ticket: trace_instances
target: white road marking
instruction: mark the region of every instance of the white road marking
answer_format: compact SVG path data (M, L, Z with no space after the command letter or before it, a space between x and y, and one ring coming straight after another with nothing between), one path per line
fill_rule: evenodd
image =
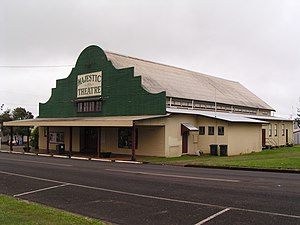
M142 164L142 162L136 161L132 161L120 160L116 160L114 161L118 163L122 163L135 164Z
M0 160L7 160L12 161L27 162L41 164L51 165L58 166L72 167L72 165L68 164L51 163L46 162L42 162L30 160L26 160L14 159L0 158Z
M52 156L48 154L38 153L38 156L49 157L50 157Z
M35 190L31 191L18 194L13 195L13 197L18 197L30 194L44 191L57 188L62 187L69 185L70 184L65 183L67 184L63 184L49 187Z
M10 153L17 154L24 154L24 152L19 152L13 151Z
M48 179L36 177L25 175L14 173L2 171L0 171L0 173L8 175L21 177L26 178L37 180L43 181L56 183L61 184L66 184L66 182L64 182Z
M53 155L53 157L60 158L69 158L69 156L59 155Z
M170 177L179 178L190 179L201 180L216 181L227 182L231 182L235 183L240 182L239 180L235 180L223 179L217 178L199 177L190 176L176 175L169 174L153 173L146 172L132 171L121 170L111 169L104 169L107 171L117 172L124 173L136 174L147 175L155 176Z
M107 162L112 162L112 160L106 159L92 158L91 159L92 161L96 161Z
M85 160L89 160L89 158L83 157L81 157L71 156L71 159L76 159Z
M22 154L29 155L36 155L38 154L34 153L25 152Z
M300 219L300 215L296 215L286 214L276 213L272 212L255 210L242 208L224 206L205 203L189 201L185 200L175 199L162 197L147 195L134 193L103 188L84 185L66 182L37 177L19 174L9 172L1 171L0 172L0 173L8 175L22 177L27 178L44 181L52 182L60 184L65 185L84 188L101 191L126 195L128 196L141 197L143 198L159 200L172 202L188 204L204 206L218 208L222 209L223 208L229 208L232 210L236 210L240 211L251 212L261 214L276 216L280 216L284 217Z
M220 215L230 210L232 208L227 208L223 210L205 219L201 221L194 225L201 225L207 222Z

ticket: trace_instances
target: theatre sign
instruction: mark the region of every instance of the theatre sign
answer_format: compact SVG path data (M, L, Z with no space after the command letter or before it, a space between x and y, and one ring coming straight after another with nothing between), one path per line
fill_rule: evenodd
M90 73L86 74L78 75L77 80L77 98L87 97L100 96L101 96L102 88L101 89L102 81L102 71L100 71L98 72Z

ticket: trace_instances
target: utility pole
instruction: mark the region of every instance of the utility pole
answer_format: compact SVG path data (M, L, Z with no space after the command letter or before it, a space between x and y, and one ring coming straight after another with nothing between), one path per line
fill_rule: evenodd
M2 133L2 130L3 122L1 118L0 125L0 151L2 148L2 135L3 137ZM1 104L0 109L1 115L3 110L4 105L5 104Z

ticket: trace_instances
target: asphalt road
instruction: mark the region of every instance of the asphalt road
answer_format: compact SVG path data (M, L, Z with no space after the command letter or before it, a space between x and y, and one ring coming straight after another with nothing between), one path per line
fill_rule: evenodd
M35 202L117 224L139 225L148 224L205 224L209 225L218 224L265 224L279 225L300 224L300 174L287 174L266 172L238 171L215 169L193 168L144 164L109 163L105 162L78 160L4 153L0 153L0 193Z

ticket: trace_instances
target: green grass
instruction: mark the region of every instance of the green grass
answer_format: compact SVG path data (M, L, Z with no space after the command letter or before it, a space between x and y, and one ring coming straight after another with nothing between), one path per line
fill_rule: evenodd
M190 164L188 165L211 166L219 166L242 167L265 168L273 168L296 169L300 169L300 145L295 147L280 148L276 149L264 150L261 152L228 157L212 156L205 155L203 156L190 156L186 155L181 157L171 158L145 158L141 160L149 162L158 162L166 164L185 165Z
M51 208L35 203L31 203L3 195L0 195L0 225L13 225L17 224L36 225L78 225L76 224L85 225L104 225L105 223L92 219L70 213L63 211Z

